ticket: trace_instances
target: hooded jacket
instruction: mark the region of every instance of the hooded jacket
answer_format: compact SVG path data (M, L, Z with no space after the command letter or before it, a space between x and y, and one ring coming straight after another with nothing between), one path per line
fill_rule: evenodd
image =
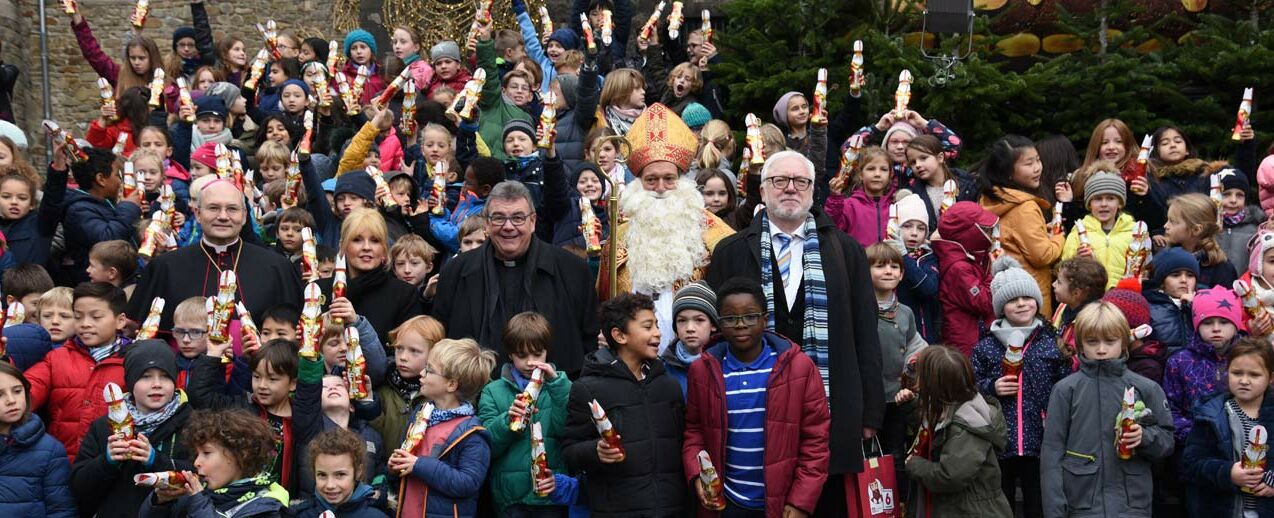
M1173 452L1172 420L1162 389L1155 383L1127 370L1124 358L1096 361L1080 355L1080 370L1055 385L1049 401L1040 460L1041 486L1045 518L1058 518L1070 516L1114 518L1134 516L1151 517L1151 496L1153 491L1152 462L1169 457ZM1132 388L1151 414L1140 419L1143 439L1129 460L1120 460L1115 448L1116 417L1120 411L1122 398L1127 388Z
M572 384L567 409L567 425L562 437L563 456L573 473L587 472L588 480L587 490L593 516L598 518L660 516L683 516L689 495L682 464L682 454L685 408L679 385L666 374L660 361L645 362L646 377L641 380L635 378L625 363L607 349L600 349L588 355L580 377ZM595 448L599 437L588 404L594 399L606 412L625 449L627 461L611 464L600 463Z
M1133 228L1136 222L1129 214L1120 211L1110 232L1105 232L1099 220L1091 215L1085 216L1082 221L1086 231L1088 243L1092 250L1092 258L1104 266L1107 274L1106 290L1112 289L1124 276L1127 262L1126 254L1132 240ZM1077 255L1080 244L1077 228L1072 228L1066 239L1062 252L1061 259L1069 259Z
M1187 492L1194 497L1186 499L1189 516L1223 518L1242 518L1243 500L1238 488L1231 480L1232 465L1241 460L1239 445L1246 443L1238 416L1229 411L1227 402L1234 397L1225 391L1206 398L1197 405L1192 428L1185 445L1181 466ZM1274 429L1274 391L1266 390L1257 421L1267 429ZM1257 516L1274 516L1274 499L1255 497Z
M476 416L464 416L433 424L426 431L425 438L415 452L418 458L409 475L401 478L397 490L399 507L397 516L401 518L477 517L478 497L489 468L491 452L488 435ZM422 451L434 436L431 432L447 434L429 451ZM418 406L412 413L412 419L423 409Z
M549 467L554 473L565 473L565 465L559 446L559 439L566 426L566 404L570 393L571 381L560 371L554 379L545 381L534 407L535 412L525 420L526 427L517 433L510 430L508 411L517 395L523 392L523 388L519 388L512 374L512 364L505 364L501 370L501 377L488 383L483 389L479 400L478 415L491 438L491 465L489 472L491 496L499 510L518 504L536 506L551 505L550 499L536 495L528 463L531 456L530 426L534 421L541 424Z
M31 414L23 421L15 425L8 436L0 435L0 459L0 512L7 516L73 518L77 516L74 502L69 485L69 468L66 452L60 442L46 432L39 415Z
M117 203L91 195L81 189L70 189L67 194L63 207L62 221L65 239L65 257L70 258L74 263L67 272L78 282L88 281L87 270L89 252L93 245L103 241L122 240L135 244L136 232L133 225L141 218L141 207L131 202L121 202Z
M48 332L38 324L30 323L21 323L3 329L3 335L6 341L5 353L10 361L21 371L25 371L43 359L54 347Z
M970 355L979 337L979 328L987 326L994 317L990 287L991 275L989 269L990 262L988 252L991 244L987 234L976 225L976 218L982 209L971 203L962 204L957 203L943 215L943 221L950 221L930 244L938 258L941 282L938 297L942 305L943 317L942 336L947 343Z
M1163 389L1167 397L1176 429L1176 438L1179 443L1184 443L1192 425L1193 409L1196 403L1205 397L1219 391L1225 391L1228 386L1225 354L1202 339L1197 332L1192 334L1187 347L1169 356L1164 374Z
M976 395L973 399L948 409L948 417L937 425L934 430L929 459L918 456L909 456L906 465L907 474L914 486L910 493L912 506L919 516L927 507L932 509L933 518L964 517L1012 518L1013 511L1000 485L1000 470L996 457L1005 450L1006 424L997 402L985 396Z
M1146 176L1149 184L1148 203L1142 203L1143 214L1134 214L1134 216L1145 221L1154 234L1162 234L1162 229L1165 222L1168 206L1171 199L1183 194L1196 193L1207 195L1210 190L1209 163L1196 158L1188 158L1176 164L1164 165L1155 160L1151 161L1150 174Z
M996 188L997 201L982 195L980 202L983 207L1000 218L1000 241L1005 252L1019 261L1024 269L1034 277L1042 291L1043 303L1040 309L1042 314L1052 314L1052 285L1053 279L1052 266L1061 258L1064 241L1062 235L1051 235L1045 228L1044 210L1051 208L1049 202L1038 196L1018 189Z
M862 186L854 189L849 196L834 192L830 194L824 205L825 214L835 222L836 226L859 242L865 248L886 239L886 228L889 218L889 207L893 204L896 188L887 185L884 195L876 197L870 196Z
M50 419L49 434L63 443L70 458L74 459L80 443L93 421L107 413L107 406L101 394L107 382L124 385L123 355L129 341L121 339L120 350L99 362L94 361L87 348L76 338L72 338L61 347L54 350L24 373L31 384L30 397L30 409L43 411Z

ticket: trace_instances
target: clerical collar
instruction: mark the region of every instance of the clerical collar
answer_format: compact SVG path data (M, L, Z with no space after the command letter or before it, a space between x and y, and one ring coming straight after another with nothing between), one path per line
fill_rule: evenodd
M525 264L528 256L524 254L519 257L512 260L505 260L498 257L493 256L497 264L497 265L509 268L520 266Z
M239 239L237 238L231 243L224 245L216 245L209 242L205 237L201 239L201 244L219 254L226 253L230 248L239 244Z

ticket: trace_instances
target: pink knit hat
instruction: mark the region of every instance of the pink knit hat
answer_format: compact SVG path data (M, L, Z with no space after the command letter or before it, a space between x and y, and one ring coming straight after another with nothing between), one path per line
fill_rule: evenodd
M1258 193L1261 206L1267 216L1274 216L1274 154L1264 158L1258 167L1256 176L1258 185Z
M214 170L217 168L216 163L216 143L212 142L206 142L190 154L190 161L200 163Z
M896 132L904 132L912 138L914 138L919 135L919 130L913 125L904 121L897 121L886 130L882 139L882 146L887 144L891 135Z
M1201 290L1197 292L1191 304L1193 315L1192 324L1196 330L1204 320L1214 317L1224 318L1232 322L1241 331L1247 331L1242 314L1242 306L1236 294L1228 288L1220 287Z

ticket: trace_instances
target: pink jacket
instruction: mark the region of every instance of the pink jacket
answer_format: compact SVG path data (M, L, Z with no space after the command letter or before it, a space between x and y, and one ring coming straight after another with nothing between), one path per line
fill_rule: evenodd
M886 226L888 222L889 208L893 201L894 188L891 187L885 195L875 199L868 195L863 188L859 187L853 191L849 197L839 193L832 193L825 202L824 211L840 230L844 231L865 247L886 240Z
M1264 158L1257 169L1257 180L1259 188L1259 194L1260 204L1267 217L1274 217L1274 154Z

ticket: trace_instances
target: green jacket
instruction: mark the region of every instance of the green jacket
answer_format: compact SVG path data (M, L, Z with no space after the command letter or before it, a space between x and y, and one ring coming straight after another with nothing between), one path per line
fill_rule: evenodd
M1001 487L1001 475L996 454L1005 449L1007 426L996 399L979 395L954 410L954 414L937 425L931 444L931 460L913 456L905 463L909 479L919 487L912 487L908 510L916 516L923 516L926 505L932 505L932 518L953 517L1013 518L1013 513Z
M506 100L502 94L501 75L498 69L493 40L477 42L477 65L486 72L486 79L479 104L480 113L478 137L489 149L491 156L503 162L511 159L503 151L503 129L508 122L515 119L521 119L536 124L529 114Z
M559 445L559 438L566 425L566 406L572 384L561 371L552 381L546 381L534 406L537 410L530 418L522 432L510 432L508 411L518 393L522 392L517 386L511 375L512 364L506 364L499 379L489 382L484 388L479 399L478 415L490 435L491 454L492 460L489 471L491 493L497 508L502 509L515 504L540 505L553 505L549 499L535 495L531 472L530 422L541 422L549 468L555 473L566 474L565 463Z
M409 421L412 417L413 402L421 398L419 394L410 401L405 401L386 383L377 388L375 398L382 404L382 414L369 423L372 428L379 432L387 451L391 452L402 444Z

